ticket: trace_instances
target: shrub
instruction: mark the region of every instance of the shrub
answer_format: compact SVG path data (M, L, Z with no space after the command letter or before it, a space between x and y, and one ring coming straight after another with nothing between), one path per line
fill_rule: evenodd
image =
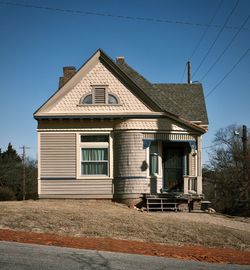
M0 201L7 201L16 200L15 194L14 193L10 188L6 187L0 187Z

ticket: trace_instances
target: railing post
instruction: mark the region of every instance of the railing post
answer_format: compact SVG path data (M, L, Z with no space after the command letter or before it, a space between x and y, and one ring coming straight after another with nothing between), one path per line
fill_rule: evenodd
M188 185L189 177L188 176L184 176L184 194L188 194Z
M203 177L199 176L197 178L197 193L198 195L202 194L202 178Z

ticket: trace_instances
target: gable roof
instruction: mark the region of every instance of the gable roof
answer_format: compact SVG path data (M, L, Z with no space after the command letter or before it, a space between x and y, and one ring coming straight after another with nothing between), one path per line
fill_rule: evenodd
M34 117L38 118L41 111L49 106L63 94L67 92L82 75L87 70L92 66L95 61L99 60L108 69L125 85L141 100L155 112L164 113L174 119L193 127L194 128L205 131L201 126L204 125L204 126L208 125L208 121L205 103L202 86L201 84L152 84L125 62L114 62L109 56L99 49L81 66L75 75L62 87L57 91L34 113ZM196 122L200 121L201 127L191 122Z
M165 111L189 121L200 121L204 125L208 125L208 120L203 91L202 85L200 84L152 84L127 64L125 62L121 63L116 63L116 65L148 95L154 102L158 104L162 111Z

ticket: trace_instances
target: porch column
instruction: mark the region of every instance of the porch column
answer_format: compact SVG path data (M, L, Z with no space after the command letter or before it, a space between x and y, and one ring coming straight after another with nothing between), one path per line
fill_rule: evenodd
M202 155L202 150L201 152L202 146L202 137L200 136L198 137L197 138L197 194L202 194L202 157L201 159Z
M183 180L184 178L184 191L183 189L184 193L184 194L188 194L188 185L189 177L188 176L184 176Z

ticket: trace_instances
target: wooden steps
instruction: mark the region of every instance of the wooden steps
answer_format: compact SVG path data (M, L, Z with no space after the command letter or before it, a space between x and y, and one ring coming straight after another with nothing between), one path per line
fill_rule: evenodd
M150 198L146 198L146 203L147 211L155 211L159 210L163 212L163 211L172 210L176 212L179 210L179 203L175 202L170 202L168 198L152 198L148 197Z

